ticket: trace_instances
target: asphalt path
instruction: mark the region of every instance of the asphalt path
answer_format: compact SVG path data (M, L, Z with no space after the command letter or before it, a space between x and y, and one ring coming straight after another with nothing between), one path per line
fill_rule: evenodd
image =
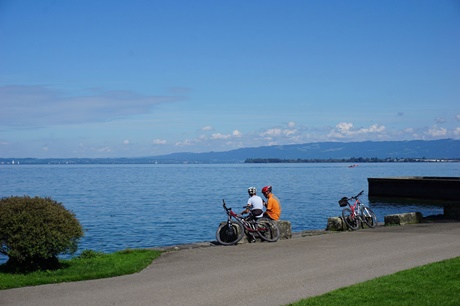
M36 306L67 305L284 305L304 298L323 294L332 290L429 263L460 256L460 221L440 221L411 225L386 227L380 226L374 229L299 237L272 243L241 244L236 246L214 246L187 248L166 253L141 272L131 275L105 279L12 289L0 291L0 305L32 305Z

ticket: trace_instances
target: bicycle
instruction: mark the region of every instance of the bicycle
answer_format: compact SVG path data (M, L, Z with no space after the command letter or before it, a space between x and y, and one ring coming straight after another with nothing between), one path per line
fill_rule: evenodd
M368 207L363 204L359 198L363 194L364 190L357 195L349 198L343 197L339 202L340 207L345 207L342 211L342 217L344 221L351 230L357 230L361 226L363 222L371 228L375 228L377 225L377 218L374 212ZM353 201L354 199L354 203L352 206L349 201Z
M219 243L223 245L233 245L238 243L243 237L246 232L252 235L256 234L263 240L269 242L276 242L280 236L280 231L277 225L273 220L266 218L260 218L256 220L247 220L242 216L234 212L231 208L227 208L225 200L222 200L224 209L227 215L227 222L220 224L216 232L216 238Z

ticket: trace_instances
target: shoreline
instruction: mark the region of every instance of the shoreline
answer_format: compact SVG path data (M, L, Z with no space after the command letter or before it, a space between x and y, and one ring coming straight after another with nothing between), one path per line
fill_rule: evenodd
M188 249L204 248L205 247L222 246L215 240L211 241L206 241L190 243L181 244L169 246L147 248L150 249L169 252L172 251L176 251ZM350 232L357 232L348 230L346 231L332 231L325 229L321 230L307 230L299 232L293 232L291 239L301 238L311 236L327 235L332 234L336 234ZM424 216L419 224L423 223L427 223L453 220L458 221L458 220L447 218L442 214L437 215ZM376 227L382 227L386 226L383 222L379 222ZM356 231L369 230L373 230L370 228L366 229L361 229ZM409 224L404 225L393 225L396 226L405 226Z
M208 247L221 246L216 240L212 241L207 241L191 243L182 244L170 246L160 247L153 247L148 249L158 250L168 252L171 251L175 251L188 249L192 249ZM341 233L341 231L330 231L323 229L325 230L307 230L299 232L292 233L292 237L288 240L310 236L316 236L321 235Z

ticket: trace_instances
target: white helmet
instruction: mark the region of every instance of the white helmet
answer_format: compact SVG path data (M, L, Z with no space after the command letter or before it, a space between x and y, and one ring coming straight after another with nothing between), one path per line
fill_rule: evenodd
M249 187L248 190L249 195L251 195L251 196L256 194L256 187Z

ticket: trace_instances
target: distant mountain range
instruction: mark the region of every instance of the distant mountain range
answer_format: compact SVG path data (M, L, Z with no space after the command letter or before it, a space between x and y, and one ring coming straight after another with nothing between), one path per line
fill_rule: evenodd
M397 159L406 158L447 159L456 159L460 158L460 140L446 139L441 140L425 141L420 140L406 141L390 141L376 142L372 141L358 142L321 142L290 145L268 146L249 148L244 148L223 152L193 153L176 153L155 157L159 160L205 161L214 162L224 161L231 162L242 162L248 159L317 159L321 160L336 159L349 159L353 157L370 158L393 158Z
M20 158L14 159L15 163L26 164L61 163L78 164L124 164L179 163L239 163L255 159L306 160L326 161L331 160L340 161L354 158L371 159L389 159L393 160L412 159L451 159L460 160L460 140L443 139L427 141L420 140L404 141L384 141L378 142L374 141L354 142L320 142L290 145L268 146L249 148L243 148L222 152L190 153L184 152L150 157L128 158L70 158L52 159ZM0 163L12 163L12 158L0 158Z

